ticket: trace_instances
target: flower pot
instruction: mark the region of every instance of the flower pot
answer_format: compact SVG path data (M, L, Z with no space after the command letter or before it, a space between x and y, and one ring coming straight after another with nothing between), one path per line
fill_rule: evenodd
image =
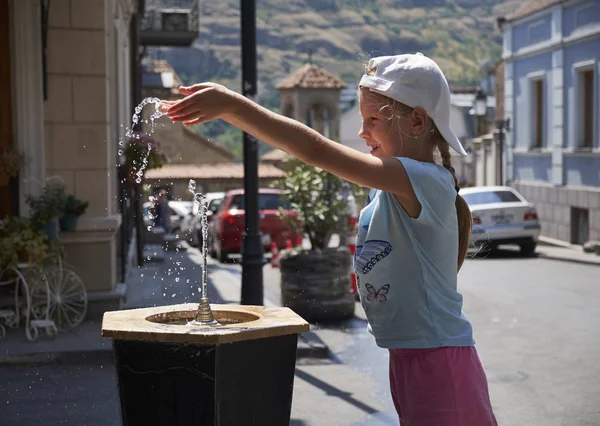
M351 277L352 255L347 247L339 247L303 252L289 252L283 255L280 260L281 278L281 303L311 322L348 319L354 315L355 303L355 297L351 290Z
M102 324L102 336L113 339L123 425L147 425L151 424L189 426L288 425L290 420L298 334L309 330L309 324L288 308L240 305L211 305L213 316L223 325L215 326L194 326L187 323L194 318L198 304L188 304L106 312Z
M42 230L47 236L49 240L58 240L59 230L59 222L58 218L54 218L42 226Z
M69 232L75 231L77 227L78 217L79 216L71 215L67 215L69 216L64 216L59 218L59 225L60 231Z
M39 255L33 255L33 254L26 251L20 251L18 254L18 259L20 263L24 263L29 264L38 263L42 261L42 257Z

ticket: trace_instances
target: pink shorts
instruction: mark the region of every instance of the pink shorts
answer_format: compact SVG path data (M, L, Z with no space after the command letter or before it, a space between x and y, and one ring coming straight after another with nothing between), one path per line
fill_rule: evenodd
M390 349L390 382L392 397L402 426L497 426L497 422L493 413L488 390L487 378L475 347L447 347L427 349Z

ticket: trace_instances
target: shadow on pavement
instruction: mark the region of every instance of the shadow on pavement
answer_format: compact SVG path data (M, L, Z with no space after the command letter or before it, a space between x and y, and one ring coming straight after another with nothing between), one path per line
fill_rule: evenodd
M350 392L343 391L329 384L306 372L296 368L295 376L320 389L328 395L339 398L350 404L371 415L380 411L354 398Z

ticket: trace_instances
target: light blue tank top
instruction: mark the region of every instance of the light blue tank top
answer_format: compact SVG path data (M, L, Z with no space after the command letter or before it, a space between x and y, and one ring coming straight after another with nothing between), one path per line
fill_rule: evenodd
M447 346L474 346L471 325L462 312L462 296L457 289L458 224L455 204L456 192L450 172L442 166L432 163L425 163L406 158L398 158L405 168L422 208L418 218L409 217L395 197L390 193L379 190L371 190L367 204L361 212L354 263L361 301L369 322L368 329L374 336L378 346L385 348L429 348Z

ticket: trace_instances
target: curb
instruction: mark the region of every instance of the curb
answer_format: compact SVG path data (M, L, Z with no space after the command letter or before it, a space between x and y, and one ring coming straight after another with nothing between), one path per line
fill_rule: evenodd
M535 252L539 258L543 258L547 259L573 263L588 265L593 266L600 266L600 262L592 260L579 259L573 258L569 258L558 256L546 254L545 253Z

